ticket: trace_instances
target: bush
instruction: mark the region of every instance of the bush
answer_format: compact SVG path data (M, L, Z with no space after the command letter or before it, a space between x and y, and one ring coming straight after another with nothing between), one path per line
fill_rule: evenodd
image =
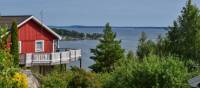
M11 68L13 65L13 61L12 56L9 52L8 50L0 50L0 69L1 71L5 69Z
M187 88L189 87L187 81L188 80L193 77L193 73L197 73L197 71L189 72L187 68L184 64L184 62L178 60L178 58L172 57L159 58L158 56L148 56L150 57L145 57L143 61L142 62L139 60L134 60L130 59L127 61L125 61L115 70L111 74L112 77L109 79L104 81L104 88L153 88L151 87L158 88Z
M98 72L97 77L100 83L101 88L102 88L106 87L104 86L107 85L108 82L107 81L112 78L112 75L109 73L99 73Z
M61 72L56 70L52 72L51 73L44 76L42 76L40 80L41 80L41 87L44 88L67 88L69 82L72 78L72 72L71 71L67 71Z
M57 70L55 70L49 74L39 77L39 76L37 77L42 79L40 79L41 83L41 87L44 88L100 88L100 83L97 79L97 77L95 73L87 72L85 70L77 68L72 68L72 70L64 71L61 72Z
M142 32L141 35L141 39L140 37L139 42L136 53L139 59L142 59L147 56L154 53L155 51L155 47L156 47L155 43L151 40L148 40L145 32Z
M0 50L0 88L28 88L28 83L27 83L28 81L26 75L25 75L21 73L19 73L19 68L15 68L13 65L12 57L9 53L9 51L5 50Z
M12 79L13 83L17 86L14 87L19 88L28 88L28 83L27 76L26 75L22 73L16 72Z
M68 87L71 88L100 88L100 82L98 81L95 73L87 72L85 70L76 68L74 69L72 69L74 73L74 75L72 79L69 83Z

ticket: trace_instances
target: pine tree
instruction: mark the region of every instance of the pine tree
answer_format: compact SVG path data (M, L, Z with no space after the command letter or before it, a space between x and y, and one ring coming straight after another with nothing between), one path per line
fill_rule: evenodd
M92 52L94 56L91 56L91 60L92 58L96 63L89 67L94 71L97 72L109 72L113 70L114 68L114 64L120 59L124 58L124 49L122 49L120 43L122 42L116 39L116 33L113 32L111 26L110 28L109 23L107 23L105 27L103 32L104 34L103 33L103 38L98 41L101 42L97 45L95 49L91 49L91 54Z
M188 0L187 4L186 5L181 12L182 13L178 18L176 21L174 21L172 28L171 26L169 32L167 33L167 37L169 41L169 48L171 53L180 57L194 59L199 61L200 56L199 51L200 53L200 11L197 6L196 6L192 4L192 0Z
M15 64L13 65L18 66L19 62L19 50L18 46L19 48L18 43L18 31L16 22L14 22L12 23L11 32L11 53L13 57L14 61L13 59L14 63Z

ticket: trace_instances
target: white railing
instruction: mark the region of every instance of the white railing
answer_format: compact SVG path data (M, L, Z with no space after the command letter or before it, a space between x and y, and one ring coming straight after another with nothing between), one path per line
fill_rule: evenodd
M49 63L51 60L50 55L52 54L46 53L39 53L35 54L30 54L33 56L32 59L32 63Z
M70 58L69 55L70 57L70 52L61 52L61 62L68 62L69 63Z
M44 65L42 64L51 65L57 64L70 63L71 61L75 61L79 59L80 59L81 55L81 50L70 50L68 51L61 52L49 53L28 53L20 55L20 64L25 64L25 66L29 67L33 65Z
M52 60L51 58L52 62L53 63L60 63L61 57L60 56L61 52L57 52L55 53L51 53Z

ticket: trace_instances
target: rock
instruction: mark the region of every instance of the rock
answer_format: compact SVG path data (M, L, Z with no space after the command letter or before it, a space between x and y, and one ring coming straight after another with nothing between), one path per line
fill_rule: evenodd
M34 76L31 71L32 70L22 70L22 73L26 74L28 79L28 88L39 88L40 86L40 85L37 79L36 80L36 76L35 78Z
M189 85L193 88L200 88L200 76L197 76L193 78L189 80L188 81Z

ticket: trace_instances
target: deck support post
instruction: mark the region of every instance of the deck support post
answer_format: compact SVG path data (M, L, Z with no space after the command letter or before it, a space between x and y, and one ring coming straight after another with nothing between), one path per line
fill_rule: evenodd
M79 58L80 64L80 68L82 68L82 58Z
M61 60L62 56L60 52L60 73L63 69L62 68L62 64Z

